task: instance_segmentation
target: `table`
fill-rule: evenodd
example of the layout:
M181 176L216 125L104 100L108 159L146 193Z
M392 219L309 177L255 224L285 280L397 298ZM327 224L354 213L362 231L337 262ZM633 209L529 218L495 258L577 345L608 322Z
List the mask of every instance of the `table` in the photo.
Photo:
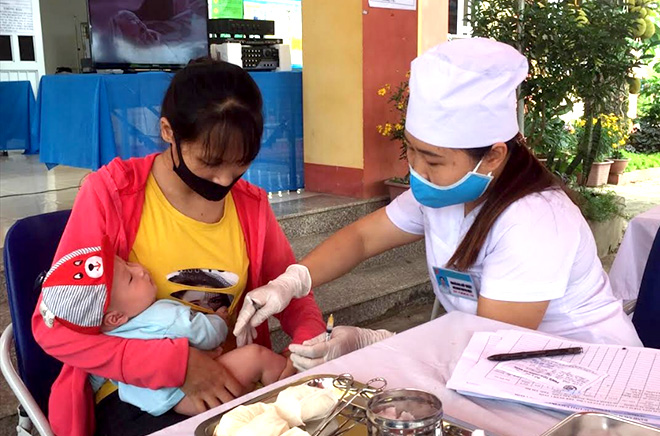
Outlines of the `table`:
M89 74L46 75L42 78L37 99L37 124L40 148L40 160L51 167L59 164L96 170L118 156L125 159L136 156L142 156L163 150L166 145L161 141L159 123L161 102L172 77L172 73L158 72L113 75ZM243 178L269 191L295 190L304 186L303 168L302 75L300 71L287 72L256 72L251 74L262 92L264 104L264 130L261 153Z
M456 311L366 348L344 356L295 376L299 378L315 374L339 374L349 372L359 381L365 382L373 377L382 376L388 380L388 388L412 387L430 391L441 399L445 414L481 428L494 435L503 436L538 436L564 418L566 414L554 411L535 409L525 405L502 401L474 398L460 395L446 388L446 383L473 333L477 331L495 331L501 329L522 329L507 324ZM163 430L153 434L160 436L191 436L198 425L206 419L275 388L293 382L291 378L267 387Z
M612 289L615 296L624 300L633 300L637 298L653 242L660 229L660 205L633 218L629 224L609 274Z
M2 123L2 128L0 128L0 150L4 151L11 150L22 149L31 154L38 152L38 140L33 139L32 122L36 107L34 93L30 81L2 81L0 84L0 119Z

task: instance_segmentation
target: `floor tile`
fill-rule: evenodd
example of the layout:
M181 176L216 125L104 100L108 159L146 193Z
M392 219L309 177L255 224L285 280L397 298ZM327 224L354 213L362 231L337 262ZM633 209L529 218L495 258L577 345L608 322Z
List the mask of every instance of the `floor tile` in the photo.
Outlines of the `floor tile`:
M47 169L45 165L39 162L39 157L33 155L27 156L17 152L10 152L8 156L0 156L0 196L35 193L66 188L77 187L85 175L91 171L84 169L58 166L51 170Z

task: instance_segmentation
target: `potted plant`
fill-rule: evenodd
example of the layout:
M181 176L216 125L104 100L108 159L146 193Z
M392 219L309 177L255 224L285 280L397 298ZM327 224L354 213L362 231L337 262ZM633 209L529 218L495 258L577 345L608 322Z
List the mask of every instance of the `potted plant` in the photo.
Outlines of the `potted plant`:
M575 123L575 132L579 140L577 145L576 156L579 156L582 151L584 160L580 163L582 169L577 178L579 184L589 187L594 187L607 184L613 160L609 159L612 142L617 128L611 126L618 120L614 115L600 115L588 120L585 115ZM588 132L587 128L591 128L591 132Z
M575 197L583 215L587 221L591 229L595 239L599 256L602 257L607 255L619 245L623 236L626 223L624 214L625 200L614 193L610 191L598 190L582 187L574 188Z
M630 121L622 119L613 114L601 115L603 120L602 127L603 130L602 135L603 146L610 149L609 160L613 161L610 170L610 175L619 175L623 173L629 161L623 154L623 149L628 139L628 132L630 129Z
M408 80L411 73L407 73L406 78L394 90L388 83L378 90L379 97L387 97L387 101L392 107L397 117L395 122L387 122L383 125L378 125L376 128L381 135L388 138L392 141L398 142L400 147L400 154L399 159L406 160L407 144L407 140L405 136L405 129L406 115L409 96ZM404 177L396 177L389 179L384 182L388 189L390 199L392 200L402 193L409 189L409 180L410 176L408 172Z
M613 162L610 171L610 175L619 175L623 174L630 160L624 156L622 150L622 145L618 145L613 146L612 152L610 158Z
M608 183L610 171L613 161L609 160L602 160L604 161L596 162L592 163L591 170L584 186L591 187L595 187L604 185Z
M409 181L409 174L403 178L399 178L395 177L387 180L384 182L388 189L388 193L391 201L406 191L410 188Z

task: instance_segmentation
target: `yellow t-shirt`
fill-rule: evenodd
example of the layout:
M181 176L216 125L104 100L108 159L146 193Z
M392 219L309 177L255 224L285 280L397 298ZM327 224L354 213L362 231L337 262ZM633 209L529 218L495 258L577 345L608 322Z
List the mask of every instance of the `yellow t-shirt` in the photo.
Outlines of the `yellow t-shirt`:
M235 320L235 308L247 284L249 261L246 244L231 192L225 199L225 208L223 217L219 222L211 224L203 223L186 216L174 208L166 199L154 177L150 173L145 190L145 200L136 239L129 256L129 261L141 264L149 271L156 286L158 299L166 298L181 302L203 312L211 313L223 306L229 308L230 320L229 331L232 331ZM107 381L96 394L97 403L117 388Z
M211 313L223 306L228 308L231 315L246 285L249 262L245 240L231 192L225 199L225 214L219 222L211 224L200 222L186 216L177 210L169 203L160 189L154 177L150 174L146 187L144 204L137 236L129 256L129 261L141 264L149 271L156 285L158 299L167 298L184 303L200 311Z

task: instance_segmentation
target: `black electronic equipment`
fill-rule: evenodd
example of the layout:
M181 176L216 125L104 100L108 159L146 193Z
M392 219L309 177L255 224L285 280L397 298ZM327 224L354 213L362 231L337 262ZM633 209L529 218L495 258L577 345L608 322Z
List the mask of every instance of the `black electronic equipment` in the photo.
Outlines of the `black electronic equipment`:
M210 19L208 23L209 41L211 48L211 55L216 58L240 65L247 70L274 70L280 66L280 45L284 42L280 39L265 37L275 33L275 21L259 20L219 19ZM238 50L238 44L240 44L240 50Z

